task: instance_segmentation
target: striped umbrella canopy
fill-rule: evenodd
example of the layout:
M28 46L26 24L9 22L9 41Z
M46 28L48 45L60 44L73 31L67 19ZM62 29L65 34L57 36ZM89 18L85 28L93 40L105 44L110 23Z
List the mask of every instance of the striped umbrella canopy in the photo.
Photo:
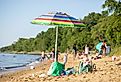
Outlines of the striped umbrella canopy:
M33 22L30 23L34 24L43 25L49 25L47 26L51 25L56 27L56 35L55 50L55 61L58 61L57 46L58 32L58 27L85 27L86 25L85 24L81 22L77 19L65 13L59 12L50 12L52 13L45 14L38 17L31 21Z
M42 15L37 18L36 18L30 23L34 24L47 25L53 25L59 27L85 27L85 24L81 22L77 19L65 13L59 12L52 13L54 12L50 13L47 14L43 15Z

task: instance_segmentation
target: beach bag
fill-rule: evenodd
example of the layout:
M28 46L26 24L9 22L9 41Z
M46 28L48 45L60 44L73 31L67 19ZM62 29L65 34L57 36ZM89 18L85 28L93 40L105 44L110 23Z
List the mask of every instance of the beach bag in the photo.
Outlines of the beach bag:
M63 72L64 68L65 70L65 65L58 62L53 62L50 67L49 72L48 70L48 75L56 76L60 76Z

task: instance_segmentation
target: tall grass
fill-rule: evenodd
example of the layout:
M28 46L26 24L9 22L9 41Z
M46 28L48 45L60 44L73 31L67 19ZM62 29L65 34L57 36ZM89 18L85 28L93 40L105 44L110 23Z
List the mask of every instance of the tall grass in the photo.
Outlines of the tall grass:
M111 51L110 56L115 56L113 55L117 56L121 56L121 47L116 47L118 48L115 48Z

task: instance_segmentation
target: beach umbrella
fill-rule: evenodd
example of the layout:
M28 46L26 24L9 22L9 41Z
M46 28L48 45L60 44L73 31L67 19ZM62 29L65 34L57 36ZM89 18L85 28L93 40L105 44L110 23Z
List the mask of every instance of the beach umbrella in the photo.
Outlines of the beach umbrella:
M43 25L48 25L49 27L49 25L57 27L56 28L56 34L55 49L55 61L58 61L57 47L58 33L58 27L85 27L86 25L85 24L81 22L77 19L65 13L61 12L50 12L52 13L45 14L38 17L31 21L33 22L30 23L34 24Z

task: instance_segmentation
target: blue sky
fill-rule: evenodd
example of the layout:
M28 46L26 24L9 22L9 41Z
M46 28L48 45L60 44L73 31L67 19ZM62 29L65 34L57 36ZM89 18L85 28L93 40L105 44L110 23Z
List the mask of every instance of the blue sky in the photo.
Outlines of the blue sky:
M101 6L104 2L106 0L0 0L0 34L0 47L6 46L11 44L15 41L16 41L20 38L27 38L34 37L39 33L42 31L46 31L49 27L45 26L34 25L30 23L33 19L41 15L41 14L45 14L49 12L57 11L66 12L68 14L77 18L79 18L83 19L83 17L88 15L88 13L95 12L101 12L102 9Z

